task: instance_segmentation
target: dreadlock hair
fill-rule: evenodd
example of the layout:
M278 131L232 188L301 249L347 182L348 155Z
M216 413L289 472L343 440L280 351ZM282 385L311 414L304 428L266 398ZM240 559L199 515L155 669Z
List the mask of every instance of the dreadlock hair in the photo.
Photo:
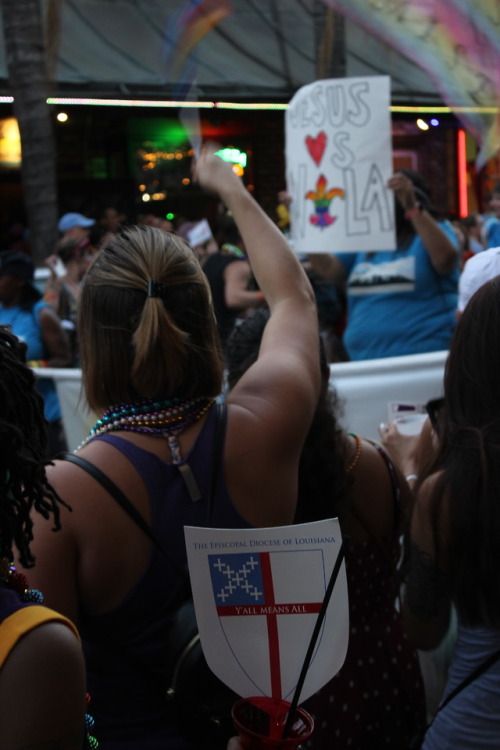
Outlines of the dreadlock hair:
M47 438L46 422L44 418L43 399L35 390L35 377L32 371L26 364L26 345L22 343L9 331L8 327L0 325L0 556L13 560L13 547L17 547L21 564L25 567L31 567L35 559L30 550L33 523L29 514L33 508L46 519L53 515L55 531L60 528L60 516L58 503L65 504L50 486L46 477L44 460Z
M320 360L323 384L314 416L303 446L299 464L297 508L294 523L302 523L320 520L337 516L342 520L349 508L349 492L351 481L345 467L346 449L346 437L339 423L341 405L336 392L329 387L329 369L323 342L320 336ZM244 321L234 328L228 340L226 350L227 382L230 390L253 363L257 360L263 331L271 313L267 308L260 308Z

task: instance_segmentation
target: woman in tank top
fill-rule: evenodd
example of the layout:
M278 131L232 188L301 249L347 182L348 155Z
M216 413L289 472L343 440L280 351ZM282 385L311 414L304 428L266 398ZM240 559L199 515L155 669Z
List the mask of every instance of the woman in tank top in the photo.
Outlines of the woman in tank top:
M189 490L194 480L203 498L207 496L216 423L215 401L222 389L222 357L208 283L196 257L183 238L149 226L127 228L108 242L88 271L82 286L78 324L84 388L89 405L100 418L78 453L99 467L120 487L179 565L186 565L183 525L205 525L204 503L193 503ZM182 583L147 537L94 479L70 462L56 461L49 474L57 493L72 506L72 512L64 513L62 533L54 537L50 523L36 521L36 551L39 555L34 580L45 592L47 601L79 624L84 644L95 725L101 750L182 750L192 747L166 710L162 689L165 636ZM204 190L217 194L234 216L244 240L252 269L271 310L258 358L227 400L224 443L213 505L212 525L230 527L283 525L293 521L297 492L297 469L302 443L311 421L320 387L315 298L306 276L279 230L261 209L228 164L205 147L194 169L194 177Z

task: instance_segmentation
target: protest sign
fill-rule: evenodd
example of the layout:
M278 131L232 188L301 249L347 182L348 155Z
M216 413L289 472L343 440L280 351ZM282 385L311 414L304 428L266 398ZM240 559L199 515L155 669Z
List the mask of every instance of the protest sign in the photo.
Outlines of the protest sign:
M338 520L332 519L313 523L265 529L219 529L185 527L186 544L193 596L201 643L208 665L219 678L242 697L264 695L291 701L305 660L309 645L342 541ZM299 699L305 700L335 675L343 663L347 649L349 620L345 566L342 562Z
M207 220L203 219L195 224L187 233L187 240L191 247L195 248L213 239L213 236Z
M396 248L393 193L385 187L392 172L390 101L390 79L385 75L363 78L322 79L299 89L292 99L286 114L285 124L287 189L291 196L291 237L296 253L320 253L392 250Z

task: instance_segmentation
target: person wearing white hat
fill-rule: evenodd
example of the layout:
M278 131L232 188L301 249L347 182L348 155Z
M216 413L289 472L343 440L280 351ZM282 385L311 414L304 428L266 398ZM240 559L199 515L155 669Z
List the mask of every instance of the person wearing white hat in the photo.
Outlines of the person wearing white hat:
M500 274L500 247L494 247L477 254L470 258L465 265L459 279L459 292L457 313L457 317L460 317L471 298L480 287L488 281Z

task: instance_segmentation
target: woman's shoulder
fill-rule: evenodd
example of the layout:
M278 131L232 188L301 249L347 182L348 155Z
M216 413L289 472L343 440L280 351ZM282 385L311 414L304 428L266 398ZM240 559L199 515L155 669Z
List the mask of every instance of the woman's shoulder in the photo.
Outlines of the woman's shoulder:
M75 635L64 623L50 620L29 632L19 641L0 671L0 745L12 746L7 741L15 730L20 745L28 747L64 747L75 748L81 747L83 736L82 718L85 711L85 671L82 649ZM24 725L20 722L18 709L20 699L31 720ZM52 711L56 705L59 711Z
M360 454L359 467L360 471L373 479L379 478L380 479L388 480L391 485L391 472L397 473L397 470L389 455L382 445L375 441L367 438L361 438L362 449Z
M443 510L446 508L446 490L443 484L444 472L441 470L433 473L423 480L416 490L413 517L413 521L418 524L423 523L433 525L437 517L436 510L438 506Z
M359 456L355 466L352 470L351 511L355 518L360 518L363 522L363 526L376 536L388 537L398 530L401 513L401 509L405 507L407 500L406 494L409 490L396 468L392 463L388 455L380 445L368 439L361 439L358 444ZM347 454L347 461L353 460Z
M72 622L57 612L44 606L36 605L28 605L19 603L18 607L7 613L0 624L1 641L0 654L0 664L4 663L6 659L20 644L26 642L29 638L29 643L49 650L54 643L71 644L72 642L79 643L78 631Z

